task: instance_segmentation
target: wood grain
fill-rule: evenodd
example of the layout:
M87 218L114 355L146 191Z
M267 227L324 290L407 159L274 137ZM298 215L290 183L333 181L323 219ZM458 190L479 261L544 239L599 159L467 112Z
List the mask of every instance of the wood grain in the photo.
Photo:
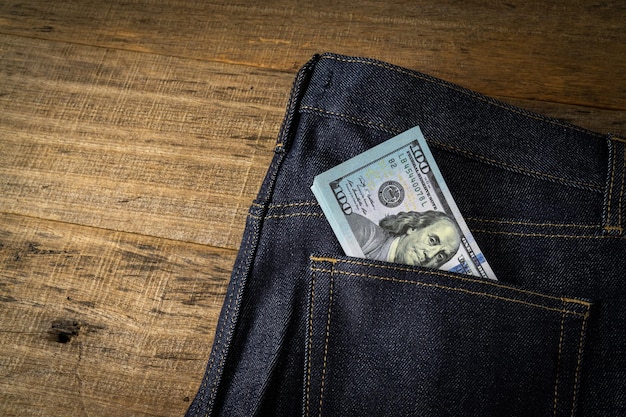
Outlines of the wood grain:
M4 63L0 68L0 76L4 81L0 98L0 134L3 139L0 166L1 181L0 210L79 224L233 248L239 244L245 214L256 193L270 161L293 76L289 74L251 68L52 42L0 35L0 46L4 54Z
M129 415L181 415L196 391L209 354L213 333L236 252L207 246L71 225L0 213L0 315L2 324L0 328L0 415L116 416Z
M626 134L626 5L621 1L589 2L580 0L547 2L514 0L506 2L450 1L329 1L199 2L190 0L74 1L0 1L0 335L0 415L143 416L181 415L195 393L208 358L217 319L243 229L247 209L256 194L270 161L294 74L314 53L328 51L376 58L438 76L527 109L555 117L598 131Z
M552 2L521 0L494 2L445 0L408 2L350 1L340 2L329 0L306 2L275 0L260 2L198 2L191 0L107 2L106 6L94 0L77 2L66 0L51 2L27 0L0 5L0 32L146 52L294 71L314 53L328 51L376 58L423 71L492 95L562 102L603 108L626 109L626 87L624 83L609 84L606 79L618 81L626 71L626 33L625 28L626 4L618 0L599 2L558 0Z

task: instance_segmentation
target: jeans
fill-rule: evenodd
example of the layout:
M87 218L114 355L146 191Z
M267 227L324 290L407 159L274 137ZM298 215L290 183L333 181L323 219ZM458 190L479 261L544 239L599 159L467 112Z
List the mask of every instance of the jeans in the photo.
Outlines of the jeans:
M187 416L409 416L626 416L626 251L625 138L597 133L517 108L436 78L374 60L326 54L312 58L297 75L273 160L257 198L250 208L243 240L223 306L207 371ZM346 257L310 190L314 176L416 125L420 125L457 205L499 281L492 281L438 270Z

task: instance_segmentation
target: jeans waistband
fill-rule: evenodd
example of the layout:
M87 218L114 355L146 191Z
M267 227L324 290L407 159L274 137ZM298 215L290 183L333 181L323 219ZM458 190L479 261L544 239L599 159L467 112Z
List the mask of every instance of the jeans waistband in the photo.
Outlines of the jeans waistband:
M301 101L299 111L317 113L396 134L417 125L422 126L423 133L431 145L510 170L570 186L605 193L607 186L607 169L611 164L610 136L598 133L557 120L523 110L456 85L424 74L370 59L348 57L334 54L322 54L315 66L307 90Z

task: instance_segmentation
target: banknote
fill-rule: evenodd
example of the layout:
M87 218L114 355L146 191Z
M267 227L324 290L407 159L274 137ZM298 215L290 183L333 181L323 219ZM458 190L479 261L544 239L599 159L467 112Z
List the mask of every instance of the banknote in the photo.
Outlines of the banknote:
M311 188L346 254L351 256L439 269L497 280L495 275L467 226L453 199L419 127L414 127L315 177Z

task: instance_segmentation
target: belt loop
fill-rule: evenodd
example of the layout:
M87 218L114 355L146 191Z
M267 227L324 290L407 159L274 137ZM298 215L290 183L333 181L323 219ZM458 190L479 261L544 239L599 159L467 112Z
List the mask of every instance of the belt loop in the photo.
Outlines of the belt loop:
M609 157L608 162L607 179L604 198L603 221L604 234L620 236L623 235L626 224L626 203L625 199L626 165L626 139L613 135L609 135L608 140Z

